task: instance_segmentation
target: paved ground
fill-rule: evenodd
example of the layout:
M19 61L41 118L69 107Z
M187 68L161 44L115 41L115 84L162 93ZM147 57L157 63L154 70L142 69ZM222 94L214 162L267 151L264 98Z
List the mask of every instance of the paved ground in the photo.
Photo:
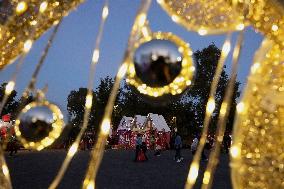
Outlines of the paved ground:
M166 151L159 157L153 156L153 152L148 152L149 161L142 163L136 163L132 161L134 153L133 151L110 150L105 153L97 180L97 188L100 189L179 189L183 188L188 170L188 166L192 159L189 150L182 151L185 160L180 163L173 162L174 151ZM13 157L6 157L10 170L14 189L46 189L54 176L66 154L66 151L52 151L32 152L24 151ZM89 157L89 152L79 152L73 161L59 188L64 189L73 189L81 188L81 184L85 171ZM215 177L213 189L231 189L230 174L228 163L228 157L225 155L221 155L221 163L218 168ZM201 167L204 169L205 163L203 162ZM195 189L200 188L200 185L196 185Z

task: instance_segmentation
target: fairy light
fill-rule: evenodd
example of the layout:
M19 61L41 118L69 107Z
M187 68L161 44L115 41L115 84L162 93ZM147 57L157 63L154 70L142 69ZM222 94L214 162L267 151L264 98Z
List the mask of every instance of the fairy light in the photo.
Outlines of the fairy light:
M240 31L244 29L245 27L245 26L242 22L240 25L239 23L236 27L236 29Z
M256 64L255 62L251 68L251 73L254 74L255 74L260 67L260 63L258 62L256 62Z
M238 113L243 113L245 109L245 105L244 102L241 102L237 104L236 108Z
M6 164L3 164L2 167L2 171L6 178L7 177L9 176L9 170Z
M232 158L239 158L241 154L240 149L238 146L233 145L230 149L230 154Z
M85 107L88 109L91 109L92 105L93 95L92 94L88 94L86 97Z
M15 82L13 81L9 81L7 85L6 84L5 93L6 95L10 95L12 91L13 91L15 86Z
M33 44L33 41L30 39L29 39L25 41L23 51L26 53L28 53L30 50Z
M276 24L273 24L271 30L272 28L272 31L276 32L279 28Z
M46 10L48 6L48 3L45 1L44 1L40 4L40 8L39 9L40 13L44 13Z
M26 2L24 1L22 1L18 3L16 7L16 13L19 15L23 13L27 10L28 7Z
M139 15L141 16L138 17L138 26L141 27L145 25L146 18L146 14L143 13Z
M102 14L102 18L105 19L108 17L109 11L108 6L105 6L103 9Z
M126 73L128 68L128 64L126 63L125 63L121 65L117 74L117 77L120 79L124 77Z
M231 45L229 41L226 41L223 46L222 49L222 53L224 53L224 55L228 55L228 53L229 53L231 49Z
M70 156L74 156L78 149L78 144L77 143L73 143L73 144L70 148L67 154L67 156L72 157Z
M95 188L94 185L94 181L89 181L88 186L87 184L87 189L94 189Z
M221 106L220 113L223 117L225 114L226 114L228 105L226 102L223 102Z
M195 183L198 176L199 166L197 163L192 163L192 165L191 165L189 173L187 178L187 182L191 184L194 184Z
M211 174L211 173L207 171L204 173L203 184L208 184L210 180Z
M102 124L101 128L102 132L104 135L108 135L110 128L110 119L108 118L104 118L103 122L102 120Z
M202 28L198 30L198 34L202 36L206 35L208 33L206 29Z
M212 98L210 98L207 103L206 109L206 113L208 114L212 114L213 110L214 112L215 106L215 100Z
M95 49L93 53L92 62L94 64L96 64L97 63L99 59L99 55L100 53L99 49Z

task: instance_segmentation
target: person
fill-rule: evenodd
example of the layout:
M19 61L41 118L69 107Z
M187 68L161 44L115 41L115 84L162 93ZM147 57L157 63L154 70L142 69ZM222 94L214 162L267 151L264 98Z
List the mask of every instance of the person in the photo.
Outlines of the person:
M154 155L156 156L160 156L161 155L162 143L161 137L158 135L155 148L155 154Z
M17 144L17 140L15 136L11 136L10 141L9 140L10 146L9 145L10 150L9 148L10 152L9 155L12 156L13 156L13 151L15 155L16 154L17 154L18 147Z
M145 159L146 162L148 159L147 154L146 156L147 146L146 142L142 142L141 149L144 155Z
M138 133L136 139L136 143L135 141L136 145L136 149L134 162L135 161L139 160L138 159L138 156L141 149L142 143L142 138L141 134Z
M174 144L176 152L175 157L176 162L178 162L178 163L182 161L184 159L181 157L181 153L182 143L181 136L177 133L176 132L175 142Z
M196 153L199 141L199 140L196 136L193 140L192 144L191 145L191 149L192 155L196 155L194 154ZM203 149L201 154L201 158L202 160L207 161L208 160L205 154L204 149Z

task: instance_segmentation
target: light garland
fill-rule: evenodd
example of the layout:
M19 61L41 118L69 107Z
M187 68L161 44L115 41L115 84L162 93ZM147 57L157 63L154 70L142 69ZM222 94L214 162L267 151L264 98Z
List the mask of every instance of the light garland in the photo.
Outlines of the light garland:
M232 179L234 188L243 189L248 189L265 188L270 189L283 188L284 184L283 180L284 176L284 142L283 138L284 134L284 101L283 86L284 88L283 60L284 53L279 45L267 40L265 40L255 56L254 64L260 64L251 71L245 91L241 102L238 111L234 127L233 140L233 144L231 150L231 161Z
M30 0L24 0L20 1L16 0L13 0L9 2L6 12L10 12L10 15L5 14L4 21L1 26L0 31L0 69L3 69L7 64L12 63L15 58L23 52L23 47L25 42L32 36L32 40L35 40L44 33L44 32L55 24L65 16L73 9L84 1L82 0L65 0L61 1L55 0L38 1ZM35 25L37 27L36 31L32 31ZM40 14L46 19L40 19Z
M180 24L189 30L197 32L201 35L216 34L224 33L231 31L242 30L245 26L244 19L243 15L238 12L234 7L228 4L222 0L189 0L157 0L157 1L171 17L173 21Z

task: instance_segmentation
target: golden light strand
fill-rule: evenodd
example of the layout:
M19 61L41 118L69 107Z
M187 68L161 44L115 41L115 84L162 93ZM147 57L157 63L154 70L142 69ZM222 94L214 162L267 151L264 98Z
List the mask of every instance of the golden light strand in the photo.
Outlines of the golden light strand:
M120 67L116 76L115 82L106 106L105 111L100 128L97 141L92 152L91 159L84 179L82 189L95 189L95 181L98 169L102 159L107 138L110 129L110 125L113 108L119 86L122 79L125 75L127 71L128 66L127 62L127 58L133 53L133 49L135 41L136 41L139 34L141 35L141 30L144 26L146 22L146 18L147 12L151 3L151 0L142 0L140 7L136 16L128 42L128 46L126 52L125 50L123 61Z
M185 189L191 189L194 185L198 176L200 158L207 138L207 134L211 116L215 109L215 96L218 84L223 68L226 59L230 51L231 47L230 38L231 38L231 34L229 33L226 38L223 45L220 58L212 81L209 97L206 108L206 112L204 120L202 133L197 150L193 158L193 160L191 164L185 186Z
M222 144L225 130L227 122L227 118L229 114L232 101L232 97L234 93L236 77L237 77L237 73L238 63L242 46L243 40L243 31L241 31L238 37L233 53L233 59L232 64L231 75L224 95L224 99L221 105L220 111L219 112L219 116L217 124L217 128L216 132L215 141L216 141L212 150L209 157L209 161L206 168L203 179L202 187L200 188L205 189L210 189L212 186L213 179L217 164L218 164L218 160L220 152L220 148Z
M232 183L234 188L243 189L256 189L263 188L270 189L283 188L284 184L283 180L284 176L284 142L283 138L284 134L284 92L284 71L283 58L284 52L280 45L272 41L265 39L255 55L250 75L241 101L236 116L236 120L234 125L233 140L233 144L230 151L231 157L231 167Z
M49 187L49 189L55 189L58 185L62 179L72 159L78 150L79 144L83 135L87 128L89 121L90 112L92 107L93 97L93 93L94 77L96 65L98 63L100 51L100 46L103 33L104 25L109 13L108 2L108 0L106 0L102 12L100 24L98 34L96 39L95 48L93 52L93 54L90 71L89 76L88 86L85 104L85 110L83 119L83 123L80 131L75 140L69 149L66 157L60 168L60 169L55 178Z

